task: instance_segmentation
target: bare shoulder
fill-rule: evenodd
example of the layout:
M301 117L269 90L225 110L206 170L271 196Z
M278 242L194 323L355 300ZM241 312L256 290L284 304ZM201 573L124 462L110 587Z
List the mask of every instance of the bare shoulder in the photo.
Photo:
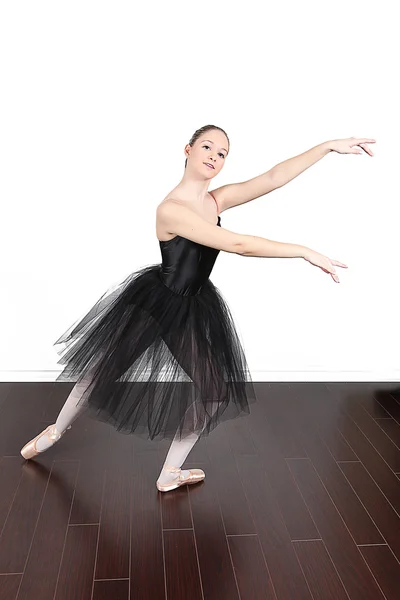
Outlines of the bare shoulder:
M217 222L217 212L214 208L214 215L209 218L195 210L192 205L175 198L169 198L159 204L157 208L157 236L160 241L168 241L177 236L187 239L199 244L227 252L241 254L246 236L220 227Z
M183 217L197 216L198 218L202 219L211 224L216 225L220 212L218 204L214 197L213 193L209 192L200 212L198 207L184 199L179 197L178 193L167 195L158 206L156 212L156 222L157 236L160 241L168 241L174 233L173 228L176 219Z
M156 234L159 241L169 241L175 234L173 233L171 225L175 217L177 208L179 209L179 206L183 206L183 203L178 200L171 197L167 197L157 206L156 213Z

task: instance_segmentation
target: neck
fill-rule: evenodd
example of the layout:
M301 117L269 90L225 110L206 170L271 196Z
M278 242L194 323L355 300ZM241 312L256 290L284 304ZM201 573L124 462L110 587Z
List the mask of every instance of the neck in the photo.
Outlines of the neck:
M176 188L186 198L193 201L200 200L204 199L208 191L210 180L204 179L203 175L188 172L187 168L180 182Z

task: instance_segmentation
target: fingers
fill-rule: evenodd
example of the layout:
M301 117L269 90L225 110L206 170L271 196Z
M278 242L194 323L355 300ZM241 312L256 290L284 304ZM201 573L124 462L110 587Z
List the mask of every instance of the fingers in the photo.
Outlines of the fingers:
M359 147L363 149L368 155L372 156L374 155L372 151L368 148L367 144L371 143L376 143L376 140L371 138L355 138L353 137L349 139L353 140L352 141L351 146L353 147L353 151L350 153L359 154L363 154L363 152L358 150L357 147Z
M340 283L340 281L335 269L335 265L336 266L344 268L349 268L345 264L335 260L330 260L331 265L331 269L329 271L325 271L330 274L332 278L336 283Z
M366 144L369 144L376 143L376 140L374 139L365 138L361 138L356 140L357 145L361 147L365 152L371 156L373 156L373 152L370 149Z
M373 153L367 145L362 143L359 143L358 146L362 148L365 152L371 156L373 156ZM360 154L362 154L362 152L357 152Z
M321 267L323 271L331 275L332 279L336 282L339 283L339 278L334 268L329 269L329 270L322 267Z
M338 266L342 268L348 268L348 266L343 263L340 262L335 260L331 260L331 263L336 266Z

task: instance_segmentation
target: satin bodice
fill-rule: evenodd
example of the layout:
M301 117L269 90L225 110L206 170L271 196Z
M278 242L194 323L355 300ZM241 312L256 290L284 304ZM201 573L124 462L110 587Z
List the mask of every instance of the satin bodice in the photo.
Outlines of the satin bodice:
M160 277L163 283L174 292L181 295L195 295L199 293L201 288L208 279L220 250L206 246L178 235L170 240L164 241L159 241L162 258L162 262L160 266ZM219 215L217 225L220 226L221 219Z

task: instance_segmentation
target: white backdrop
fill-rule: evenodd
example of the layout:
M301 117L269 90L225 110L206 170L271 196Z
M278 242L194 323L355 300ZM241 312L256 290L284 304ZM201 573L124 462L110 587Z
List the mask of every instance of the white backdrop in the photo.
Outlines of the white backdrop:
M231 143L227 164L208 189L251 178L324 141L353 136L375 138L374 157L330 154L282 188L221 215L221 225L233 231L301 244L348 264L347 270L337 268L341 283L302 259L270 259L243 257L221 252L210 277L230 304L254 380L295 379L400 379L398 272L399 256L398 218L398 113L397 60L400 48L393 3L339 0L330 5L316 1L244 2L108 2L70 1L63 3L39 0L0 4L1 125L0 350L1 380L53 380L61 369L53 342L74 322L84 315L103 293L139 267L161 261L155 230L155 207L183 177L185 145L197 128L210 123L226 129Z

